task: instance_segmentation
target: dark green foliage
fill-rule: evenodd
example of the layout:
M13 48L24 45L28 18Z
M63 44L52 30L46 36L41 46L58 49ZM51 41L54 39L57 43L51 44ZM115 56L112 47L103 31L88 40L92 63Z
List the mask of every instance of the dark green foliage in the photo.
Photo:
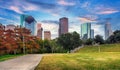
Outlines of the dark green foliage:
M98 35L96 35L94 41L95 39L95 42L100 44L104 44L104 40L102 36Z
M86 40L84 44L87 45L92 45L94 43L94 39L89 38L89 39Z
M58 41L58 45L59 44L65 49L70 51L71 50L81 45L81 42L79 34L76 32L72 32L74 33L69 33L63 34L59 37L57 43Z
M108 38L106 42L109 43L120 43L120 30L115 30L117 31L113 32L113 35L112 35Z

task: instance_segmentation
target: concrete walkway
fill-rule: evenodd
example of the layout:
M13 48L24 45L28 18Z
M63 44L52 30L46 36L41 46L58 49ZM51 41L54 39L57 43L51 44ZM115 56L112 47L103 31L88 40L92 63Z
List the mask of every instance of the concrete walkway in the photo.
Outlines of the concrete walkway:
M7 60L2 62L0 62L0 70L34 70L34 69L39 63L42 57L42 55L40 54L29 54L27 55L21 56L14 59Z

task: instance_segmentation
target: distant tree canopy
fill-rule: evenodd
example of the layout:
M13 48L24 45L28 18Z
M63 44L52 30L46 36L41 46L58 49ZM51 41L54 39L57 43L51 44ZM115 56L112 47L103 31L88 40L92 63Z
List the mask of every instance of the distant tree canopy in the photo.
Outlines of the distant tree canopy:
M120 43L120 30L117 30L113 32L113 36L112 34L107 40L107 43Z
M104 44L104 40L102 36L100 35L96 35L94 40L95 42L100 44Z
M94 43L94 39L88 38L90 39L84 40L83 44L84 43L86 45L92 45Z
M81 45L80 35L76 32L72 32L74 33L69 33L63 34L59 37L57 41L59 45L60 44L64 49L65 47L65 49L70 51L70 50L75 48Z

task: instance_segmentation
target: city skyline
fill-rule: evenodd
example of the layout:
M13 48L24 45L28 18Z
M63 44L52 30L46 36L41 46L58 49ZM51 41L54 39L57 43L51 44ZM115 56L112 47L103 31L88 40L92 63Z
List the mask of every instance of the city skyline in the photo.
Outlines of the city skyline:
M4 24L5 25L9 24L20 25L20 18L19 18L21 14L24 14L33 16L36 20L36 21L41 23L43 28L44 28L44 31L48 30L51 31L52 37L52 39L58 37L59 19L59 18L64 17L70 18L69 19L69 32L77 31L80 35L80 25L83 23L90 22L92 27L90 28L94 29L95 36L97 34L104 36L104 27L106 19L110 19L109 21L112 27L112 30L120 29L120 9L119 4L120 6L120 1L118 0L51 0L32 0L26 1L28 0L12 0L9 2L5 2L9 0L0 0L0 13L3 13L1 14L0 15L0 23Z

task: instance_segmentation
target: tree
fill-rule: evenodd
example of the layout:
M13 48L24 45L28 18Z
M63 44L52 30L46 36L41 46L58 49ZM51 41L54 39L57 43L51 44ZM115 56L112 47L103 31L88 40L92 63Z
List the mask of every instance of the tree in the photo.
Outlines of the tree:
M69 51L70 53L70 49L71 50L77 47L81 44L80 42L80 38L78 33L76 32L72 32L74 33L69 33L63 34L59 37L57 41L58 43L59 44L65 49Z
M113 32L113 36L112 34L107 40L106 39L107 43L120 43L120 30L117 30Z
M116 36L112 35L106 40L106 43L115 43L116 42L115 37Z
M74 31L72 34L71 32L72 36L72 41L73 49L81 45L82 44L80 39L80 35L78 33Z
M16 40L15 34L13 30L6 30L4 36L5 34L5 41L7 42L7 46L5 46L11 48L7 50L10 50L9 54L10 53L14 53L15 55L18 47L17 42L17 38Z
M116 30L114 33L114 36L116 43L120 43L120 30Z
M44 41L44 48L46 53L51 53L52 51L51 44L50 46L50 41L46 39Z
M95 38L95 42L100 44L104 44L104 40L102 36L100 35L96 35Z
M85 40L85 44L88 45L92 45L94 43L94 39L88 38L90 39Z

